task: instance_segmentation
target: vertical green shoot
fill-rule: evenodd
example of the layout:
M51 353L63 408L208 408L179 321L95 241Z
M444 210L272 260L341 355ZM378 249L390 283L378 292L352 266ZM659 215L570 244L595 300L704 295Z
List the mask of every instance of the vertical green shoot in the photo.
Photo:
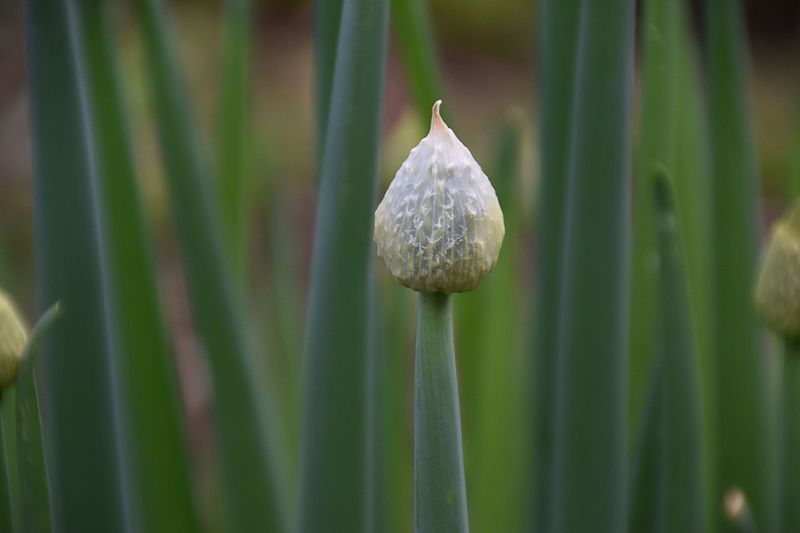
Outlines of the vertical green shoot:
M521 322L522 305L518 277L519 197L517 193L520 174L520 147L522 140L522 116L509 114L500 131L496 157L491 176L503 212L506 232L494 271L469 296L482 293L478 332L471 332L471 338L478 341L472 363L477 375L472 401L475 406L471 460L472 470L468 470L469 504L473 532L486 533L497 531L522 531L526 518L520 510L527 508L523 489L527 478L525 446L529 444L529 435L521 431L530 413L523 399L526 388L524 368L527 360L522 353Z
M398 43L401 57L404 64L404 69L413 102L416 108L423 127L427 126L431 103L444 96L444 88L434 40L434 34L425 0L391 0L391 17L394 36Z
M12 532L15 531L13 527L12 518L11 484L12 482L10 469L13 468L13 463L10 462L7 451L7 430L3 421L0 417L0 530ZM0 401L4 400L8 401L8 393L0 394Z
M159 0L138 0L134 3L143 39L170 199L179 242L182 248L193 319L204 342L209 359L216 404L215 416L228 527L233 531L260 531L277 532L284 530L285 511L282 499L285 495L277 486L276 465L268 429L271 397L263 391L257 379L260 374L250 353L243 325L242 309L236 297L229 263L223 255L222 240L206 167L201 159L197 134L190 119L189 107L162 5Z
M535 295L536 307L533 346L533 449L532 460L533 478L531 516L534 533L547 533L551 530L552 462L554 452L553 433L554 429L557 338L560 320L559 293L561 282L564 231L572 118L572 98L574 91L581 0L542 0L539 17L540 83L539 103L541 130L539 135L541 160L541 187L536 225L538 269L535 274Z
M451 296L440 293L420 293L414 376L414 408L415 533L469 533L467 507L455 356L453 341Z
M634 2L627 0L600 1L587 0L582 7L575 84L562 275L554 425L554 468L551 530L563 533L610 533L624 530L626 520L627 465L626 392L629 251L627 242L629 223L630 105L633 77Z
M325 149L325 138L327 132L335 70L340 27L344 0L314 0L313 8L315 64L314 78L315 86L317 152L320 163Z
M344 0L330 104L330 113L322 163L315 232L305 351L305 414L303 423L302 468L300 486L299 533L357 533L363 530L364 517L366 373L369 355L369 318L374 311L370 304L370 270L374 254L371 239L377 186L378 158L386 52L388 9L387 0Z
M680 0L649 0L644 3L642 97L640 135L635 176L633 215L633 241L631 254L630 375L629 411L630 415L629 435L636 435L639 428L657 345L657 318L656 314L658 286L656 257L658 253L655 206L652 200L652 176L657 167L671 170L674 166L677 80L676 71L677 54L679 47L678 19Z
M54 525L61 531L120 531L124 530L107 345L104 333L105 322L99 262L97 220L93 205L88 121L80 75L82 69L76 5L70 0L35 0L27 3L26 25L35 171L34 176L34 207L39 303L41 308L60 300L64 310L62 318L52 327L43 347L44 364L43 395L47 404L47 457L50 468Z
M49 479L44 453L37 387L37 379L35 371L40 351L40 345L45 334L58 317L60 310L58 304L54 304L42 317L32 331L25 350L17 379L15 412L17 428L17 444L19 450L25 450L19 455L21 526L21 531L28 533L50 533L53 529L51 514Z
M797 503L800 499L800 350L796 343L785 339L781 389L781 441L779 462L780 466L779 475L779 512L777 532L786 533L800 530L800 508Z
M700 396L683 253L672 188L667 174L657 173L655 183L659 256L660 343L660 356L663 360L663 385L664 454L663 467L664 493L664 520L662 530L666 533L699 533L705 529L702 432Z
M215 190L220 214L220 219L226 253L230 260L234 277L240 289L244 288L247 275L247 229L248 195L249 115L249 76L250 0L227 0L225 4L220 96L219 102L216 186Z
M104 2L95 0L81 2L80 10L86 67L84 73L86 80L88 111L93 126L90 140L96 164L92 182L97 211L102 222L98 227L103 275L103 288L107 304L106 314L119 421L117 425L121 442L126 443L119 452L127 488L125 494L131 528L149 531L196 531L199 527L196 517L187 448L183 431L176 376L158 302L156 275L148 240L147 229L140 202L116 64L117 58Z
M741 2L710 0L707 5L707 60L713 185L712 266L716 391L716 427L717 489L715 498L718 502L730 486L740 486L751 505L756 523L769 531L767 505L764 497L766 465L764 452L765 418L758 349L759 335L752 299L756 257L758 174L754 142L752 136L747 98L747 54Z

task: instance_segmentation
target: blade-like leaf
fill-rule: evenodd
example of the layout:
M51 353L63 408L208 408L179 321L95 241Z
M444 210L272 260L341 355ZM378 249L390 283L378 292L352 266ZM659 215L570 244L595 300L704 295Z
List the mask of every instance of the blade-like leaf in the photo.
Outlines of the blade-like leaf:
M99 227L104 292L108 304L107 315L114 381L120 420L118 426L122 443L121 456L127 487L125 494L132 529L148 531L197 531L198 527L189 472L189 459L183 431L176 376L158 303L155 272L137 188L117 70L117 59L105 10L106 2L99 0L84 0L80 8L83 31L90 113L93 120L92 152L96 158L95 198L102 223Z
M27 3L28 72L31 99L34 165L34 207L39 299L40 308L60 300L65 314L52 328L43 346L44 363L43 396L45 400L46 452L51 471L53 522L59 531L124 531L122 510L109 364L99 263L97 214L94 210L91 179L92 171L85 91L81 84L82 59L76 7L70 0L34 0Z
M322 162L315 234L306 340L305 364L306 374L299 521L299 533L357 533L364 528L365 374L368 357L368 317L375 311L369 308L370 268L374 254L371 240L377 183L378 155L385 65L388 6L386 0L344 0L326 143Z
M21 507L21 530L30 533L48 533L52 531L49 481L44 452L35 369L38 359L43 338L60 313L59 304L54 304L41 318L32 331L24 352L16 383L16 404L17 442L19 450L25 450L19 456Z
M207 169L201 160L196 132L191 122L187 101L162 5L158 0L138 0L134 3L141 28L158 122L160 141L173 213L182 250L194 320L208 354L216 404L215 418L218 432L220 460L228 525L234 531L283 531L284 522L281 498L285 496L276 486L274 461L270 454L266 417L271 410L268 397L260 388L256 378L262 374L254 368L254 362L248 350L241 308L237 303L228 262L223 255L216 210L211 198Z
M700 397L689 302L683 252L672 188L667 174L658 172L655 183L656 224L658 231L659 257L659 293L660 307L659 356L663 358L664 397L663 401L664 443L663 477L664 487L664 510L662 531L666 533L699 533L705 529L704 504L703 461Z
M427 127L432 103L444 97L444 91L441 72L438 62L432 27L425 0L391 0L391 17L394 37L397 41L412 99L419 115L422 127Z
M629 252L628 248L630 181L630 116L633 69L634 2L630 0L585 0L581 14L576 74L563 261L555 404L553 510L551 530L562 533L613 532L623 531L626 521L627 454L626 449L626 390Z
M216 181L216 194L225 246L235 278L241 288L245 287L247 263L247 231L248 193L249 115L248 106L250 15L250 0L226 0L225 5L224 32L219 109L218 151Z
M751 129L747 96L747 56L741 1L710 0L707 5L706 23L709 112L711 133L713 200L712 242L713 324L715 350L717 491L715 498L718 502L730 486L740 486L750 502L756 523L769 532L767 504L764 498L766 467L764 450L766 430L761 365L758 358L759 333L752 298L756 258L758 174L755 150Z
M652 199L652 175L657 167L673 169L676 139L675 130L677 76L676 69L679 36L678 29L679 0L649 0L644 3L644 41L642 59L642 101L640 135L634 186L634 219L631 257L630 372L629 412L630 416L629 435L637 434L641 420L656 351L657 299L657 263L654 259L658 253L654 203Z
M664 435L664 399L663 358L656 358L653 362L650 386L636 445L631 482L628 533L666 533L659 529L663 525L664 505L663 461L665 440Z
M787 533L800 530L800 508L797 504L800 498L800 350L797 345L791 341L784 341L784 351L781 389L781 442L779 462L779 519L777 531L781 533Z
M547 533L551 532L553 441L555 406L556 345L560 319L559 292L561 282L568 165L570 155L572 108L581 0L542 0L539 18L540 60L539 87L541 179L536 225L535 320L534 328L532 376L533 386L533 421L532 460L533 478L531 516L534 533Z
M527 507L523 498L527 471L524 452L529 436L519 428L524 427L530 413L523 410L526 385L524 381L525 360L522 353L521 321L522 307L518 273L519 204L517 191L520 180L521 115L510 115L505 122L499 136L496 159L491 176L503 212L506 234L494 271L472 292L484 292L479 335L473 335L479 342L475 364L478 377L472 403L475 407L471 460L472 470L467 472L469 484L469 502L472 530L479 533L490 533L494 531L522 531L524 517L521 510Z
M325 137L327 132L333 87L342 11L344 0L314 0L313 10L314 28L315 74L315 89L317 145L317 152L320 164L325 148Z
M13 507L11 497L13 482L11 475L11 469L13 468L14 462L10 459L8 451L8 442L12 437L6 427L5 420L0 416L0 530L12 532L17 530L13 527L12 509ZM0 400L8 401L9 394L6 392L0 395Z

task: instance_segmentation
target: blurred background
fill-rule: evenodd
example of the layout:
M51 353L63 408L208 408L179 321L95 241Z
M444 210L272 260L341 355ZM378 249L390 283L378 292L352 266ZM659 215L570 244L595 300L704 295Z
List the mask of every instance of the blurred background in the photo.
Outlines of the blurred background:
M296 469L299 443L299 397L307 291L314 224L317 169L313 76L312 12L309 1L254 1L250 79L250 134L248 242L249 319L284 416L287 464ZM529 324L531 290L528 263L535 260L534 227L537 184L536 93L535 2L528 0L429 0L429 4L445 89L443 110L451 125L490 176L495 164L497 139L510 115L521 127L518 181L514 184L521 223L512 243L516 251L520 324ZM215 485L206 479L213 449L208 370L192 330L179 253L170 219L156 132L143 70L142 46L126 1L113 9L136 166L156 253L161 299L177 361L184 404L187 413L194 467L208 492ZM744 3L752 57L751 98L761 172L764 227L785 210L788 175L800 126L800 3L795 0L751 0ZM18 301L27 319L33 323L36 307L31 178L32 166L22 1L0 1L0 285ZM206 146L213 144L220 80L222 5L216 0L169 1L192 106ZM413 103L394 38L390 39L380 169L380 195L409 151L428 130ZM410 387L414 315L413 294L394 286L377 260L376 271L386 289L397 293L404 322L390 349L403 359L393 368L397 381ZM467 478L471 476L470 434L480 408L472 401L468 362L462 369ZM457 322L460 357L470 356L468 309ZM411 404L408 396L397 412L407 429L402 454L410 459ZM702 28L700 2L693 2L693 27ZM206 493L207 503L217 500Z

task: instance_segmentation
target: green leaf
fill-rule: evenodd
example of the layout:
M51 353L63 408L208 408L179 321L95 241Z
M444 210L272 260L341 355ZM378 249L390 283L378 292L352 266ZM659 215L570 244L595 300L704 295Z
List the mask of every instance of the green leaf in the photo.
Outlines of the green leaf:
M12 459L11 454L8 448L11 440L15 438L8 429L5 418L0 416L0 530L12 532L17 531L13 524L13 515L12 510L14 506L12 502L12 493L15 489L12 471L16 462ZM5 391L0 397L1 400L9 401L10 391Z
M34 206L39 304L42 308L60 300L65 314L52 328L43 347L44 363L43 396L45 400L46 452L50 468L54 526L61 531L124 531L122 505L109 366L98 247L98 220L93 203L91 176L93 171L90 151L85 88L80 77L82 56L80 35L75 4L68 0L34 0L27 3L28 70L31 102L34 164Z
M465 485L457 377L453 339L451 296L440 293L427 294L420 293L414 377L414 417L415 533L468 533L466 489Z
M368 360L369 318L375 310L370 308L370 271L374 255L371 243L377 184L380 129L385 68L388 5L385 0L345 0L332 90L327 139L321 166L306 336L307 342L304 362L306 371L299 521L299 533L357 533L363 529L364 516L365 436L365 373Z
M431 107L436 100L444 97L444 88L435 45L430 17L424 0L391 0L391 18L394 36L397 41L412 99L417 110L423 128L427 127L429 120Z
M800 347L790 341L784 341L784 349L781 391L781 441L779 463L779 521L777 531L784 533L800 530L800 508L797 504L800 499L800 416L800 358Z
M190 119L187 99L161 3L157 0L138 0L134 3L140 24L158 122L160 140L172 209L183 254L193 318L205 345L209 360L216 404L215 418L218 431L220 460L228 526L234 531L284 531L282 498L286 495L276 487L275 460L271 455L267 425L271 410L270 397L265 394L257 380L262 373L256 369L246 341L242 311L237 300L227 258L223 254L221 235L210 191L211 180L207 176L208 169L202 162L195 128Z
M691 38L688 9L684 3L679 18L680 39L678 52L676 130L675 164L673 172L678 214L682 231L686 261L691 312L702 397L703 442L706 491L704 499L709 507L706 513L707 529L714 532L718 516L719 501L715 496L716 490L714 478L715 423L714 358L712 343L711 280L711 173L707 116L699 79L699 60L697 50Z
M249 203L248 173L249 153L249 74L250 0L227 0L225 4L219 114L216 185L216 196L220 212L220 218L227 256L230 260L235 278L241 288L245 287L247 268L247 219Z
M555 403L553 505L551 530L562 533L617 532L625 529L627 473L626 392L629 249L628 245L629 213L630 116L633 73L634 2L627 0L600 1L588 0L583 5L578 48L564 245Z
M477 342L474 365L477 377L471 400L476 409L472 434L465 433L465 439L472 437L473 442L466 442L472 469L467 471L469 504L472 527L474 532L523 531L526 517L520 510L525 509L526 453L529 435L522 431L529 419L524 402L527 387L525 372L527 362L522 351L522 301L517 269L518 263L519 213L520 153L523 119L520 114L509 114L500 131L493 170L490 175L503 211L506 233L495 268L469 296L479 293L479 301L484 305L479 309L480 323L471 337Z
M337 55L337 48L344 0L314 0L313 9L314 32L315 68L315 98L317 117L316 123L317 139L317 151L320 163L325 149L325 139L327 133Z
M581 0L543 0L539 19L540 81L539 104L541 129L539 134L541 161L540 172L541 180L536 225L537 256L535 278L535 313L532 374L533 388L533 445L532 462L533 478L531 515L534 533L547 533L551 531L552 462L554 454L555 392L557 338L560 320L559 292L561 285L564 230L572 119L572 99L574 88Z
M642 94L640 136L634 187L633 240L631 256L630 371L629 412L630 416L629 435L635 435L640 425L657 345L657 319L656 315L658 287L656 258L658 254L655 207L652 197L652 176L657 167L673 169L675 156L676 130L677 52L679 48L678 17L681 2L674 0L649 0L644 3L644 41L642 57Z
M158 302L156 276L137 186L118 74L116 70L117 58L106 11L107 3L99 0L86 0L81 3L80 13L83 31L89 111L94 123L90 141L96 161L95 196L100 221L99 232L104 291L108 304L106 312L116 396L118 400L120 437L125 444L120 453L127 486L125 493L132 528L147 531L195 531L199 529L191 485L189 460L184 433L177 379Z
M759 179L747 97L747 55L741 3L724 0L710 0L707 5L706 23L708 80L713 182L712 261L713 325L715 350L717 491L715 499L719 501L726 490L733 486L740 486L750 502L756 523L769 532L769 515L764 494L767 474L765 397L762 388L762 372L758 354L759 334L752 297L757 251L756 247L758 226L757 205Z
M54 304L40 319L32 331L25 348L16 383L16 405L17 443L18 449L24 451L19 456L20 491L21 497L21 531L28 533L49 533L52 529L49 480L43 445L42 431L35 371L43 338L60 314L59 304Z
M382 284L381 300L384 310L384 351L376 356L383 359L382 367L385 373L382 403L383 408L382 421L385 442L382 455L386 470L386 495L383 503L386 531L392 533L406 533L412 530L413 516L413 445L412 441L413 407L413 388L411 384L413 379L414 321L415 293L401 286L387 273Z
M662 532L698 533L705 530L702 429L699 384L697 370L683 252L672 188L668 175L659 172L656 176L655 187L660 270L659 275L660 327L658 343L663 361L664 397L663 401L664 445L663 477L664 483L664 520Z
M653 362L649 390L634 456L631 489L631 497L629 513L629 533L665 533L662 529L664 521L664 460L665 429L664 418L664 399L663 358L658 357Z

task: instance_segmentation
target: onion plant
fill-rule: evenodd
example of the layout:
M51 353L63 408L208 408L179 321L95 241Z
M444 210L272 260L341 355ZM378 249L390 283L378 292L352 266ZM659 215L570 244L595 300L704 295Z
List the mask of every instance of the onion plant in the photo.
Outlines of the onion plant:
M487 178L469 151L440 118L440 100L434 104L430 132L412 151L397 173L375 214L375 240L379 255L393 276L402 284L420 293L414 376L414 455L415 533L431 533L445 531L465 533L469 531L458 391L453 338L451 293L468 291L474 288L495 265L505 232L503 217L496 195Z
M433 106L430 130L399 168L381 201L377 203L384 115L393 116L398 98L384 111L389 15L412 109L425 123L430 104L447 85L426 0L315 0L313 4L315 137L318 175L305 342L301 347L303 287L296 230L282 227L292 208L277 187L268 187L269 264L264 305L252 306L249 250L253 132L260 126L249 115L254 7L252 0L224 0L214 150L206 150L199 119L193 112L164 0L131 1L137 33L118 32L111 3L100 0L31 0L25 4L39 321L28 339L15 311L0 292L0 531L14 533L65 531L247 531L315 533L501 533L531 530L535 533L698 533L800 531L800 259L800 206L775 226L765 251L753 306L751 291L756 273L758 166L747 101L747 53L741 1L707 0L704 63L697 62L686 1L644 0L641 21L641 114L634 131L634 0L543 0L537 3L538 208L532 214L523 200L527 130L518 120L486 126L488 143L499 148L493 184ZM223 522L199 504L168 323L162 310L152 233L139 181L126 101L132 80L120 72L119 33L140 41L194 333L207 360L215 445L209 502L222 501ZM774 361L762 356L756 311L783 342L780 401L770 406L763 373ZM417 292L416 346L411 369L411 292L381 290L376 281L376 252L394 279ZM278 364L262 368L249 328L248 308L268 309L267 355ZM536 236L534 261L526 261L521 242L531 222ZM781 422L774 454L768 421L778 413ZM800 191L800 158L790 189ZM706 77L706 102L701 101L700 74Z

